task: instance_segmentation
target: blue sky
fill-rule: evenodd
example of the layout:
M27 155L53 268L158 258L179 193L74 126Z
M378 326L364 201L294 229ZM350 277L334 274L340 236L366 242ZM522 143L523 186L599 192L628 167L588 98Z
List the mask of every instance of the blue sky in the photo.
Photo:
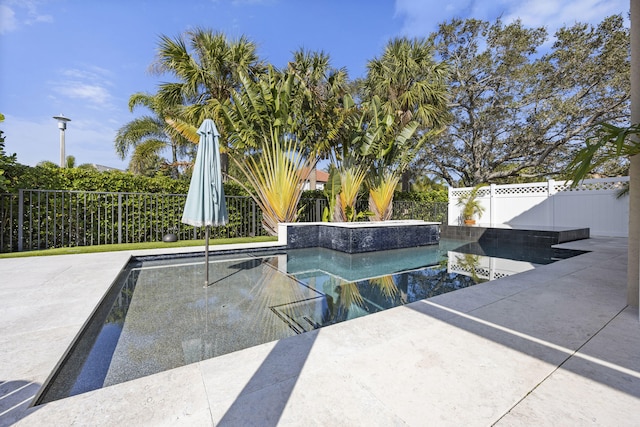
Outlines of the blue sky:
M59 163L59 132L53 116L62 113L71 119L66 134L66 155L75 155L77 164L94 163L125 169L129 159L120 160L115 153L113 142L117 129L145 111L141 109L130 114L127 104L130 95L136 92L155 92L158 83L170 79L149 74L160 34L175 37L194 27L210 28L235 38L244 34L257 44L260 57L279 67L284 66L298 47L330 53L333 67L346 67L352 78L364 76L367 61L380 55L389 38L400 36L426 36L437 29L438 23L457 17L471 17L493 21L499 16L507 23L519 17L526 26L546 26L550 33L562 25L570 25L578 21L596 24L608 15L622 13L627 18L630 0L452 0L448 1L418 0L81 0L0 0L0 111L7 118L0 126L6 137L6 153L17 153L18 162L30 165L46 160Z

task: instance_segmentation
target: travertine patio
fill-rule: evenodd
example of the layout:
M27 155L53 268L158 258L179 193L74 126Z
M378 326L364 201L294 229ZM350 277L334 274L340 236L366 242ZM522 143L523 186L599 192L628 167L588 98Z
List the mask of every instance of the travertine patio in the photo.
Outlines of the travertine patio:
M0 260L0 425L214 425L539 425L638 425L640 421L640 328L637 309L626 306L626 238L594 238L561 245L592 252L530 271L336 325L36 407L28 405L130 255L125 252Z

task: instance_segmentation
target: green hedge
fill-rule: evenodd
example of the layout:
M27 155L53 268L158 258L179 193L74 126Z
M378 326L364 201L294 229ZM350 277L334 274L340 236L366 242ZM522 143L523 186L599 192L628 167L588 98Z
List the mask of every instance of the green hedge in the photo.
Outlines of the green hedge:
M181 224L179 220L189 184L189 179L175 179L165 176L151 177L137 176L127 172L117 171L100 172L84 168L61 168L45 165L33 167L17 164L7 166L5 174L9 181L9 191L14 194L0 195L0 252L16 251L18 228L18 189L71 191L76 193L43 194L24 192L23 232L25 249L112 243L121 230L123 242L157 241L164 233L177 228L181 239L201 238L202 230ZM261 212L254 205L240 185L232 181L224 183L226 196L242 196L228 198L229 225L215 228L214 237L239 237L264 234L261 224ZM393 219L422 219L432 221L444 221L446 214L447 190L435 190L424 193L395 193ZM322 191L304 191L300 204L300 221L321 221L324 208L328 203ZM367 194L359 196L357 211L366 211L368 202ZM117 228L119 209L123 216L122 228ZM83 192L102 192L114 194L83 194ZM144 193L119 196L114 193Z
M85 168L61 168L44 165L34 167L18 164L6 166L5 177L9 179L9 192L15 192L19 189L37 189L60 190L125 192L186 194L189 186L189 178L176 179L166 176L149 177L134 175L128 172L118 171L110 171L100 172ZM427 192L396 192L393 200L400 201L431 202L447 203L448 199L447 189L440 189ZM233 181L224 182L225 194L232 196L244 196L248 195L240 185ZM309 190L303 192L302 199L327 199L322 190ZM368 200L364 192L358 199L362 200Z
M19 189L70 190L85 191L129 192L150 193L186 194L189 186L189 180L185 178L181 179L176 179L166 176L149 177L134 175L128 172L118 171L106 171L102 172L85 168L62 168L46 166L37 166L33 167L17 164L6 168L5 175L9 180L8 188L10 192L15 192ZM235 182L224 182L225 194L232 196L247 196L246 192Z
M394 195L394 201L411 201L429 203L448 203L448 191L445 187L444 189L433 190L426 192L396 192Z

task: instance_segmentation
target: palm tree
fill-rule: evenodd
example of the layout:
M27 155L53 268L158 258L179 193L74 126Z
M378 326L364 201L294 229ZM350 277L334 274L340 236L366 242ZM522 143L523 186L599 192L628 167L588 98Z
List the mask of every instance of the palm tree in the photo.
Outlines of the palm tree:
M345 69L336 69L331 66L329 55L323 52L306 51L302 48L293 53L293 59L288 65L287 72L293 74L300 84L302 90L297 91L296 97L293 101L294 107L297 111L298 122L295 130L300 140L307 142L308 149L326 157L331 146L337 137L339 129L344 124L344 119L341 113L343 98L348 92L347 82L348 76Z
M300 110L298 102L302 97L300 93L306 89L301 80L292 72L280 72L270 65L266 72L255 79L244 73L237 75L242 85L230 94L230 99L223 102L216 99L211 100L210 104L220 116L219 125L227 129L228 142L241 156L232 158L241 176L229 176L244 188L262 210L264 228L271 235L277 234L277 224L283 222L295 222L298 215L297 206L301 196L304 182L307 178L299 171L308 171L315 167L316 157L313 150L308 150L298 136ZM197 141L196 127L183 120L169 120L170 124L184 136L194 142Z
M149 176L153 176L164 167L168 165L165 158L164 158L159 154L167 145L162 141L150 139L137 145L133 153L128 167L129 171L137 175Z
M157 95L151 95L143 93L136 93L129 98L129 108L132 112L138 106L145 106L154 114L139 117L128 123L118 130L115 140L116 153L123 160L133 148L133 153L129 168L132 172L137 174L152 175L165 163L171 168L171 173L174 178L178 178L178 167L181 158L193 150L193 145L170 125L171 117L175 117L179 110L178 106L166 104L164 99ZM169 163L160 155L168 146L171 150L172 158Z
M474 215L480 215L480 216L484 213L485 209L481 201L478 199L479 195L478 196L479 190L486 184L479 184L467 193L460 196L458 200L457 205L462 207L462 214L465 224L475 224Z
M200 28L196 28L174 39L166 36L161 36L155 61L151 70L157 74L170 74L177 78L177 82L164 83L160 85L158 95L167 105L183 105L188 107L184 113L185 121L194 126L208 117L216 120L221 136L220 140L223 153L221 157L223 172L226 172L228 161L226 154L229 150L228 141L228 131L220 117L219 105L229 100L231 96L241 85L239 75L243 74L254 80L265 71L265 66L256 54L256 45L244 36L236 40L230 40L222 33Z
M358 116L351 117L346 123L346 127L350 131L343 134L349 135L342 146L341 160L337 160L336 154L336 164L340 164L340 170L344 169L346 165L357 165L359 170L368 175L366 182L369 192L369 210L372 214L368 218L375 221L391 219L392 211L392 204L394 192L398 183L400 174L413 159L428 137L433 133L429 130L416 137L416 133L419 123L413 119L402 126L394 122L394 117L386 112L378 96L374 95L371 99L362 105L358 112ZM365 181L360 180L353 194L357 194L360 185ZM334 215L335 220L343 220L338 215ZM344 205L340 208L345 209Z
M305 141L306 149L309 154L314 153L323 158L327 157L331 148L339 137L341 128L344 124L345 115L342 106L342 99L347 92L347 84L348 76L345 69L336 69L331 66L329 55L322 51L317 52L300 49L293 53L293 59L288 65L287 71L295 76L300 83L303 90L299 90L293 103L297 113L297 125L295 131L300 141ZM316 173L315 168L309 173L310 189L316 189Z
M242 148L242 159L233 159L248 184L245 188L260 207L263 213L263 227L272 235L277 234L277 223L282 222L295 222L298 214L297 206L302 193L303 183L306 178L300 171L308 171L315 166L316 158L307 152L296 136L296 110L292 101L296 98L301 85L292 73L281 73L269 66L268 72L255 81L246 75L240 75L242 86L238 91L232 94L232 100L220 104L219 108L224 126L228 129L230 143L235 147ZM232 177L242 185L242 181L237 177Z
M426 131L442 130L448 119L446 78L448 71L445 63L437 62L433 59L433 46L425 39L395 38L388 43L382 56L369 61L367 75L363 82L363 95L367 101L378 95L382 103L382 108L385 114L392 117L399 132L412 121L418 122L419 126L415 141ZM408 191L409 187L408 176L403 169L403 191Z

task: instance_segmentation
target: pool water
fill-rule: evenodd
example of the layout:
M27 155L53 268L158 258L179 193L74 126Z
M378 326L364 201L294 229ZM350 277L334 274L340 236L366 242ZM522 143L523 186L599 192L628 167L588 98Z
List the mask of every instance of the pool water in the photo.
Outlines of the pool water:
M501 257L485 255L496 250L473 243L442 239L439 245L351 255L320 248L221 255L210 257L209 271L210 285L203 287L204 258L157 259L151 258L133 260L124 270L41 393L38 404L123 382L344 321L520 272L583 252L548 249L531 252L525 257L519 248L502 248Z

